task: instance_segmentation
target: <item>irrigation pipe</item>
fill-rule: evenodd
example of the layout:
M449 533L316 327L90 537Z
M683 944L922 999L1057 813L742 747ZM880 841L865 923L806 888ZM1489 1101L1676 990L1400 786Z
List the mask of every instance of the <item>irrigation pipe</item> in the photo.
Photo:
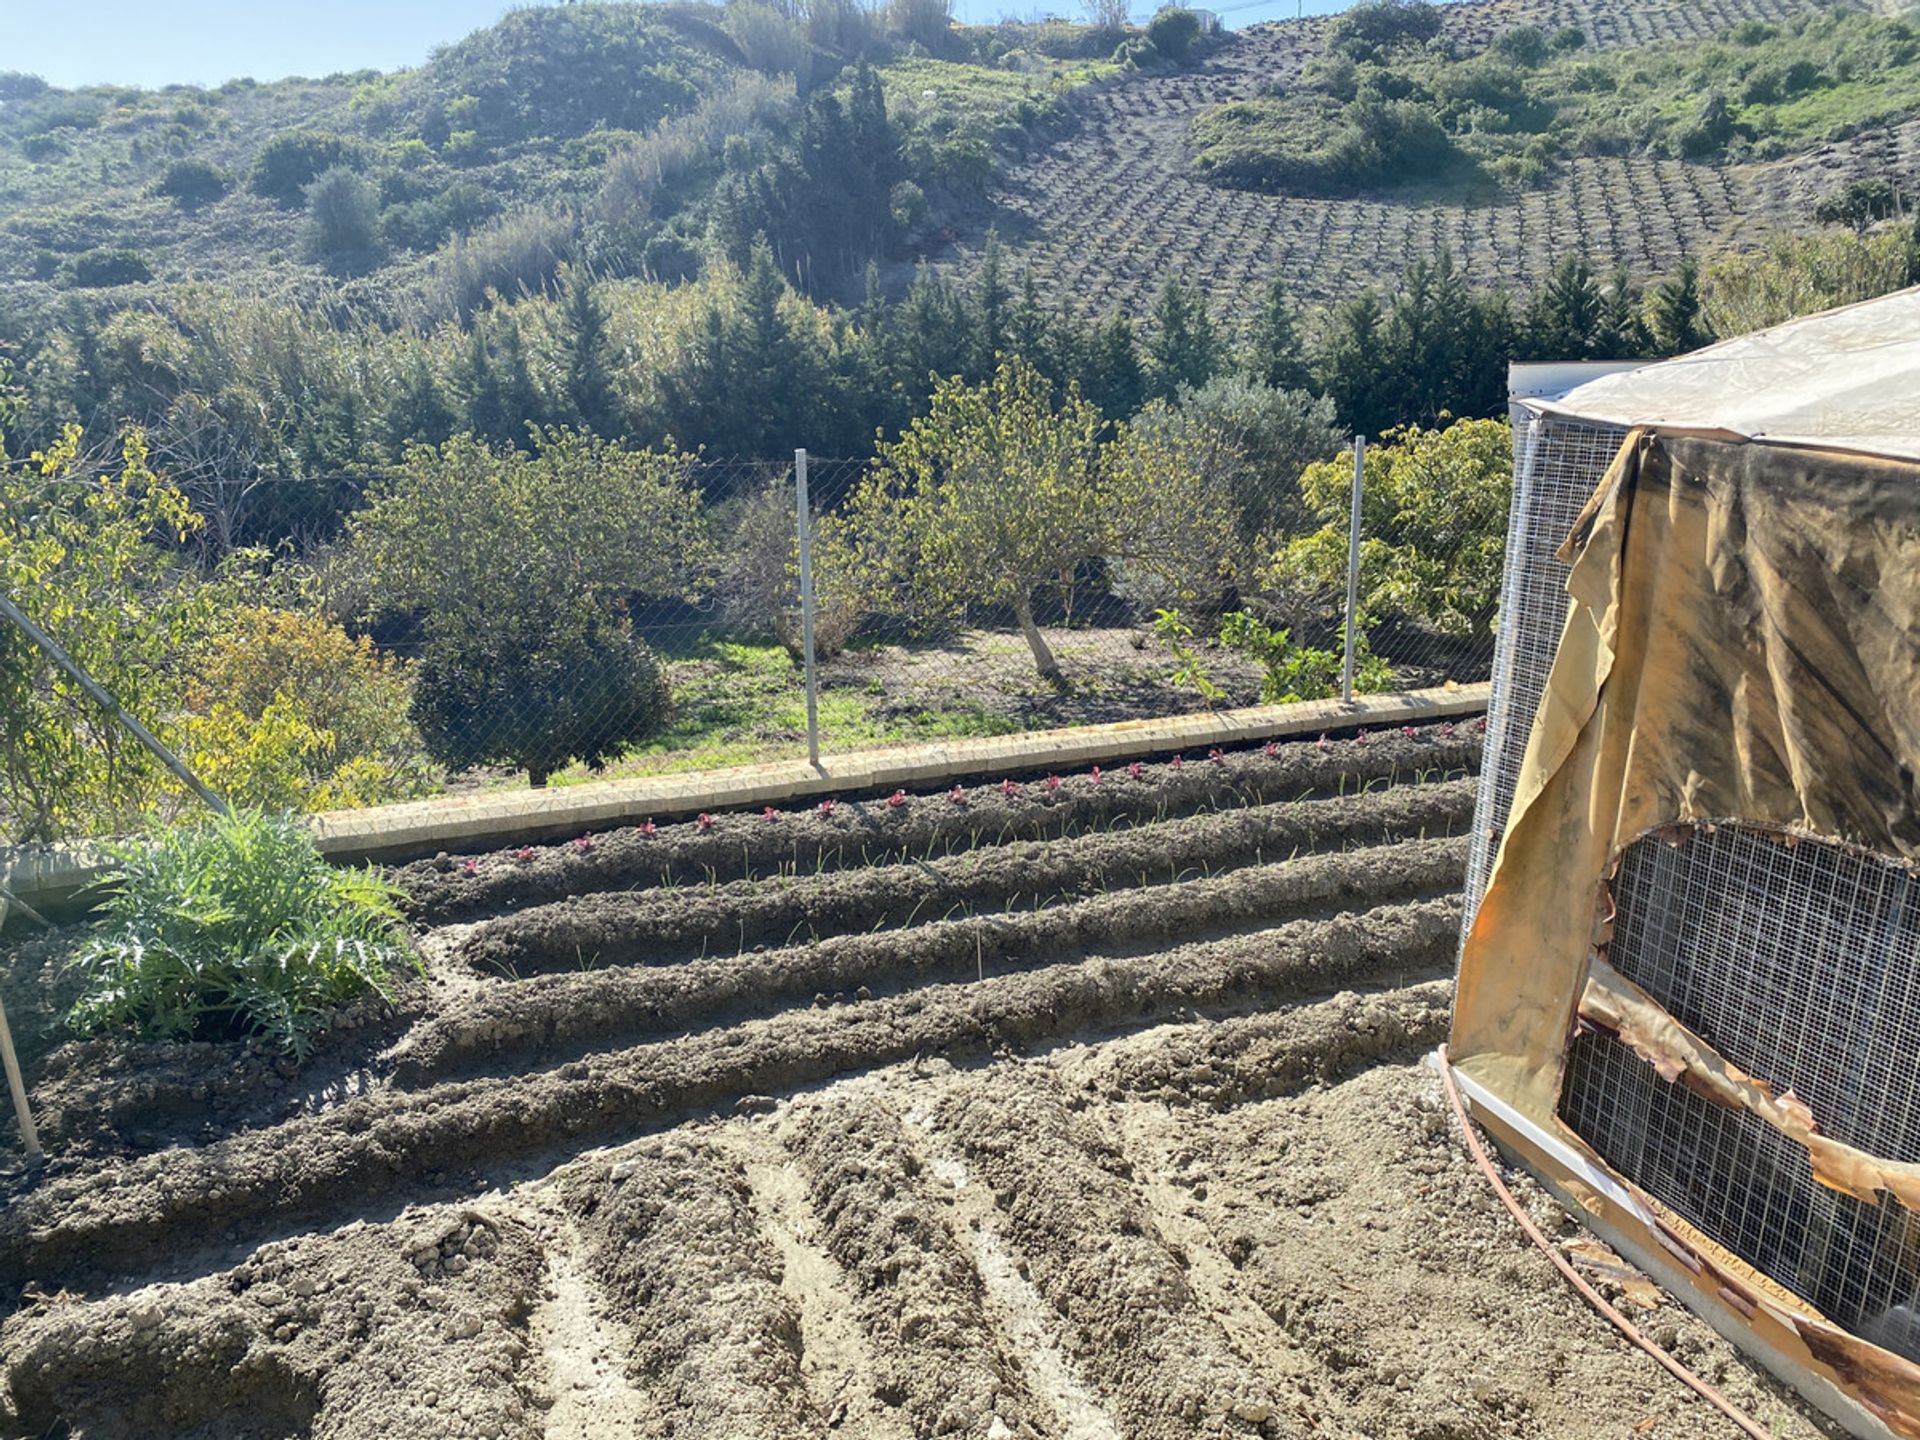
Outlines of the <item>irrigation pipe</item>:
M1435 1054L1455 1117L1469 1148L1482 1172L1529 1238L1579 1292L1627 1338L1724 1415L1745 1434L1757 1440L1771 1440L1770 1433L1712 1387L1644 1335L1630 1319L1603 1297L1548 1240L1504 1183L1473 1128L1454 1078L1444 1043Z

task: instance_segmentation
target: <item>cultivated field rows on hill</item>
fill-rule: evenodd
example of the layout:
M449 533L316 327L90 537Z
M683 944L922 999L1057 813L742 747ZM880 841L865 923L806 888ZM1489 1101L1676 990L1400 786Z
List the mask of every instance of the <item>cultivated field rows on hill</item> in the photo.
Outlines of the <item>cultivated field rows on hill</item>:
M1078 132L1007 168L994 194L1000 222L1043 287L1086 312L1143 312L1168 274L1184 274L1234 311L1252 304L1263 281L1278 275L1300 300L1325 301L1395 277L1409 261L1447 249L1477 281L1526 288L1544 278L1563 255L1582 251L1603 267L1622 262L1642 277L1668 272L1686 255L1759 242L1772 232L1803 226L1815 200L1856 178L1920 181L1913 124L1871 130L1783 162L1725 165L1646 156L1586 156L1568 161L1536 188L1487 190L1469 201L1412 187L1387 195L1329 199L1260 193L1208 184L1189 163L1188 127L1196 115L1229 101L1252 98L1265 86L1291 84L1322 44L1323 20L1257 26L1229 37L1192 71L1131 75L1083 98ZM1739 0L1645 5L1624 0L1494 0L1445 7L1445 34L1469 54L1511 25L1577 26L1593 47L1709 38L1744 20L1779 21L1818 7L1807 0Z

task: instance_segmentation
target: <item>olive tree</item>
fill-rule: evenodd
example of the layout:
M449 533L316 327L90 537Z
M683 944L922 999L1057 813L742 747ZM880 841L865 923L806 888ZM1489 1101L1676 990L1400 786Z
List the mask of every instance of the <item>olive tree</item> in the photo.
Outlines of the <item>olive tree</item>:
M416 619L421 641L411 714L434 757L453 767L505 762L527 770L536 786L570 758L596 765L657 729L667 716L668 697L654 657L633 630L627 606L632 595L685 596L702 583L708 562L700 495L685 456L631 450L565 428L536 432L532 455L460 435L438 446L416 445L352 522L343 567L371 620L402 614Z

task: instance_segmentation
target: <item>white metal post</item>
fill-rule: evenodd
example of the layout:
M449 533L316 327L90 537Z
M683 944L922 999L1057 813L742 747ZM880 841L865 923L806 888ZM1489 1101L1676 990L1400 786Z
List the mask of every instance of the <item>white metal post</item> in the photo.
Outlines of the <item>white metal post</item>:
M804 665L809 759L814 768L819 768L819 741L814 623L814 585L811 549L811 530L807 451L802 448L795 450L795 471Z
M1358 595L1362 522L1362 507L1365 441L1364 435L1356 433L1353 443L1353 473L1345 619L1344 657L1342 675L1342 703L1352 704L1354 695Z

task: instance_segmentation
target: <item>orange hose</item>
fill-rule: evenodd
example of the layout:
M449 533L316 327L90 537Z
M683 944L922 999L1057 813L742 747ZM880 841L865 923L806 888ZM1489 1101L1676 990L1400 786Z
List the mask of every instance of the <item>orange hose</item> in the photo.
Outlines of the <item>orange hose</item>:
M1770 1433L1646 1336L1630 1320L1599 1293L1549 1241L1506 1186L1474 1130L1454 1079L1444 1043L1437 1052L1440 1071L1457 1121L1477 1164L1526 1234L1593 1307L1606 1317L1621 1333L1755 1440L1771 1440Z

